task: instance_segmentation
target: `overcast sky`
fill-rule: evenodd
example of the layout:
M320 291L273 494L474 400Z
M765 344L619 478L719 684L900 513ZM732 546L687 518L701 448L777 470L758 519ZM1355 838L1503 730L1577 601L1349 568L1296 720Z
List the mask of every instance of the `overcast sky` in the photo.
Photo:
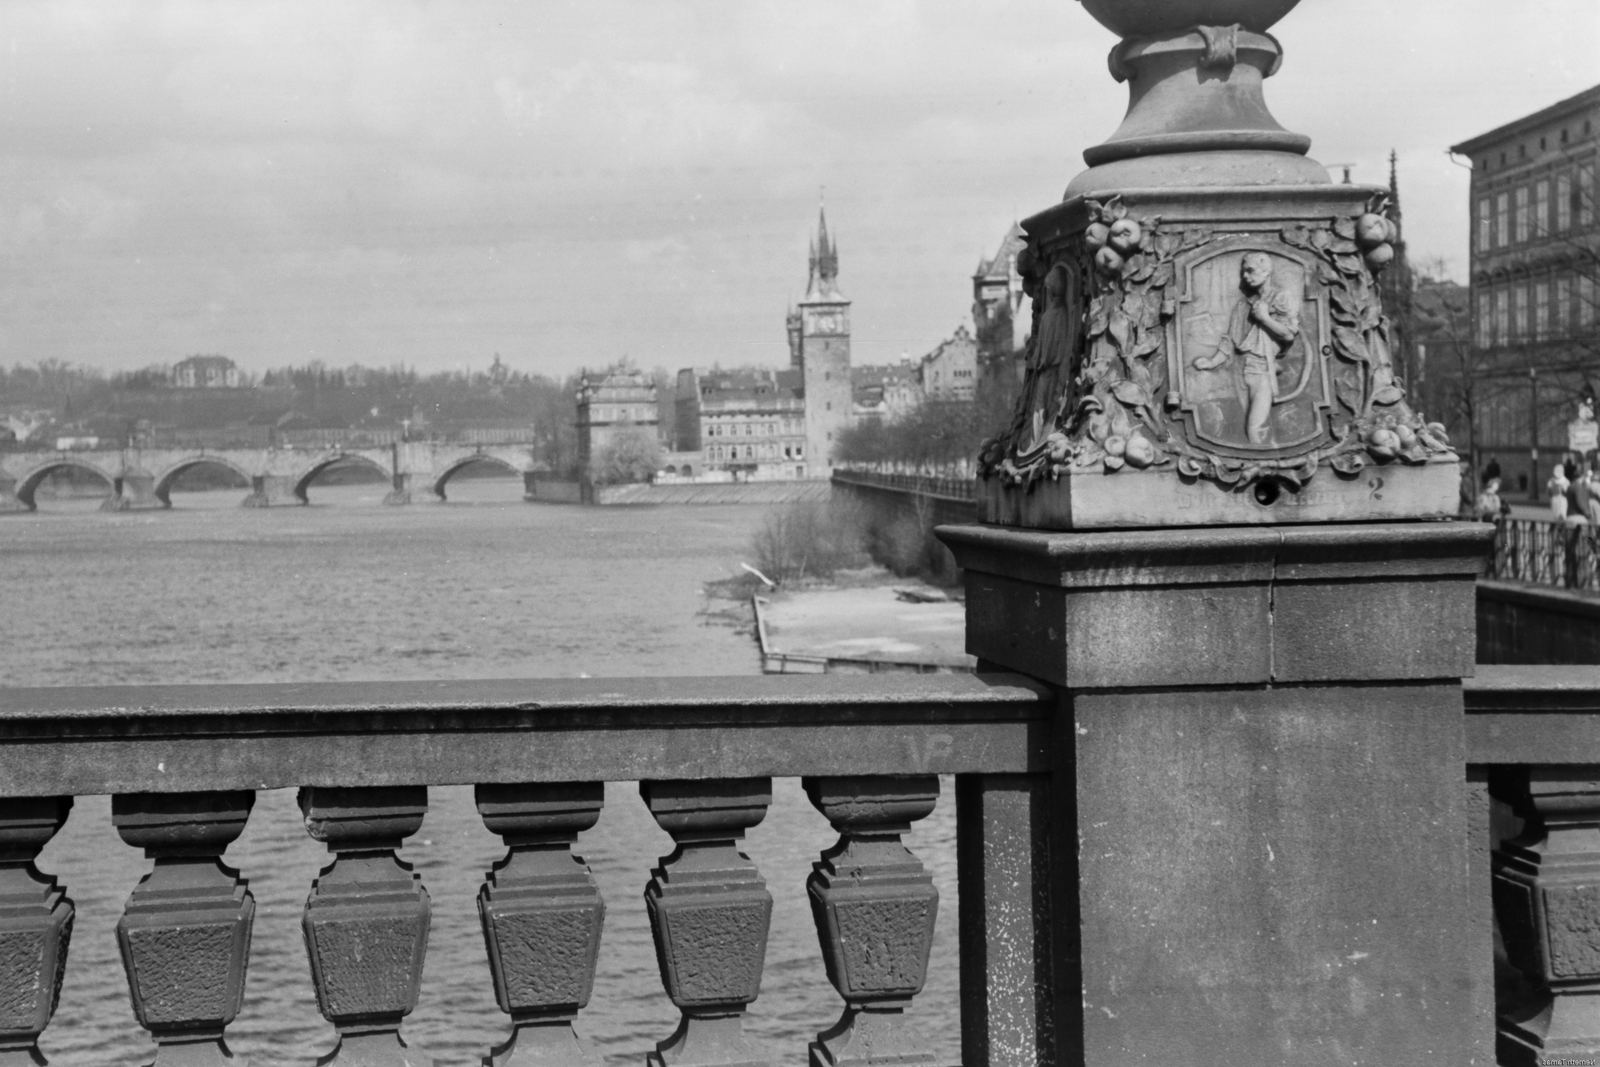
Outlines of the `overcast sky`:
M1080 153L1119 125L1127 95L1105 72L1112 37L1070 0L647 0L203 2L5 2L0 22L0 364L56 357L117 370L218 351L253 369L309 361L481 369L498 353L515 368L558 375L628 355L641 365L785 363L784 310L802 291L820 187L841 249L841 288L853 301L856 363L921 354L969 317L971 273L1013 220L1049 206L1083 164ZM1276 28L1288 55L1267 96L1282 124L1312 137L1314 159L1354 164L1357 181L1385 181L1388 149L1398 149L1407 232L1414 256L1441 256L1465 274L1467 172L1445 155L1447 146L1600 82L1600 3L1590 0L1307 0Z

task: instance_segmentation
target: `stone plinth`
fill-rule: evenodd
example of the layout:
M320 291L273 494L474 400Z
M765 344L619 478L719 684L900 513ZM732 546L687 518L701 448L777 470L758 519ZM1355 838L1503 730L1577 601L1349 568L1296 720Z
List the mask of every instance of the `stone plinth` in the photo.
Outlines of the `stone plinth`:
M1473 670L1474 586L1492 531L1478 524L1411 523L1299 527L1049 533L978 527L941 527L940 534L967 572L968 650L991 664L1044 678L1061 688L1064 727L1056 730L1053 854L1077 865L1079 921L1057 931L1055 982L1081 994L1058 1000L1057 1037L1064 1055L1080 1045L1090 1067L1129 1063L1458 1064L1492 1059L1473 1014L1475 992L1488 978L1490 936L1468 898L1462 678Z

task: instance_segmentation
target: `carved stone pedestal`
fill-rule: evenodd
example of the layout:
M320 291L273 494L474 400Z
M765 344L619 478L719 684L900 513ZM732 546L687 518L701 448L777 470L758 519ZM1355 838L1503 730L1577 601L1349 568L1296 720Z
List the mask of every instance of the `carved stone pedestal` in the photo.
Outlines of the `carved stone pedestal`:
M595 826L605 799L602 782L561 784L481 785L476 788L476 805L488 828L503 838L511 851L489 873L478 900L498 1005L513 1018L513 1034L483 1060L486 1067L592 1067L600 1061L574 1031L572 1022L591 997L605 906L589 869L569 848L580 833Z
M802 781L809 799L842 836L815 865L806 885L829 979L847 1003L841 1020L809 1046L811 1067L866 1067L873 1064L930 1065L937 1061L904 1019L904 1010L923 988L940 897L926 869L900 841L913 823L934 811L940 787L936 775L911 778L857 777L817 777Z
M154 1067L206 1067L244 1064L228 1050L222 1034L242 1005L255 905L246 882L220 860L223 851L243 830L255 799L253 791L220 793L130 794L112 797L113 822L124 841L143 850L156 864L130 897L116 931L137 1019L159 1043Z
M1538 990L1528 1002L1502 1006L1498 1021L1497 1058L1505 1067L1524 1067L1552 1063L1579 1063L1600 1058L1600 937L1596 937L1596 916L1600 914L1600 766L1533 767L1516 781L1494 780L1491 786L1526 820L1523 833L1494 852L1494 903L1508 958Z
M73 804L73 797L0 799L0 1067L20 1067L46 1064L36 1044L57 1007L74 916L74 905L54 879L41 873L33 864L40 851L64 824Z
M677 847L654 872L645 895L665 991L684 1014L679 1028L646 1058L650 1067L767 1067L770 1061L743 1035L742 1018L747 1006L758 998L773 901L757 868L736 846L745 831L761 822L772 799L770 778L725 780L640 782L641 795L660 826L672 835Z
M406 1044L399 1034L401 1023L417 1003L431 915L430 899L417 874L395 855L403 840L420 829L427 807L426 786L353 788L305 787L298 796L308 833L336 854L335 863L321 872L308 899L302 924L320 1011L339 1030L340 1042L320 1063L342 1067L429 1067L432 1058Z
M1490 1038L1476 1029L1475 1000L1489 979L1488 935L1469 887L1462 678L1474 669L1476 579L1493 529L1476 524L1413 524L1049 533L980 527L939 528L966 574L969 653L1061 687L1062 724L1054 730L1053 855L1077 864L1078 922L1060 916L1055 956L1057 1058L1097 1067L1177 1062L1192 1067L1288 1062L1313 1067L1359 1062L1450 1065L1490 1061Z

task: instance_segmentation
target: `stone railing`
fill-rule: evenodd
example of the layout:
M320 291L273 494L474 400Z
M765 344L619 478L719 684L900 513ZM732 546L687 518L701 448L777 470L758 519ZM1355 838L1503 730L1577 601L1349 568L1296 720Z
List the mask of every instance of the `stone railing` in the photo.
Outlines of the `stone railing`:
M115 832L152 861L115 927L136 1018L159 1045L157 1064L231 1063L223 1037L243 1005L256 907L246 877L220 860L249 820L257 790L297 786L304 829L333 859L311 884L301 922L318 1010L338 1031L338 1043L324 1064L428 1064L426 1050L406 1047L398 1031L417 1002L433 911L428 889L396 852L421 826L432 786L472 784L483 824L506 843L505 857L487 872L476 897L493 982L481 990L508 1016L508 1039L484 1063L595 1063L576 1034L594 989L597 952L608 907L588 869L570 850L602 813L605 781L636 781L651 815L677 846L654 870L644 893L664 991L682 1019L648 1057L656 1065L793 1063L802 1050L757 1047L741 1020L759 994L774 893L809 897L827 975L845 1006L809 1047L813 1065L935 1063L903 1012L923 988L940 899L927 869L900 840L938 801L941 774L955 774L964 1062L1026 1065L1054 1061L1043 830L1053 698L1046 688L1011 675L474 682L0 690L0 1064L41 1063L36 1041L52 1021L76 916L71 889L34 865L79 796L110 794ZM807 797L839 834L803 885L770 885L738 843L766 814L774 777L801 777Z
M1506 517L1497 521L1491 577L1506 581L1518 581L1600 593L1600 531L1590 525L1560 523L1544 519L1523 519Z
M301 920L317 1007L339 1033L331 1063L429 1063L425 1050L403 1046L399 1026L417 1002L433 905L420 876L395 854L421 824L431 785L474 784L480 818L508 849L483 879L477 898L491 977L481 994L507 1016L507 1039L485 1063L594 1063L578 1035L595 986L596 956L609 905L572 847L601 815L604 781L637 781L648 810L677 846L653 871L644 892L664 993L681 1017L648 1058L657 1065L772 1064L797 1058L800 1050L758 1047L741 1022L758 995L774 894L809 898L827 976L843 1002L840 1019L809 1045L812 1065L936 1063L903 1013L922 989L939 899L931 877L901 837L936 805L941 773L955 774L964 1064L1120 1063L1080 1051L1084 1004L1051 975L1071 973L1105 947L1075 937L1077 855L1050 861L1050 811L1070 817L1093 782L1062 764L1056 700L1047 688L1008 674L0 690L0 1064L33 1063L66 969L75 913L70 890L33 863L79 796L110 794L114 830L152 861L115 927L136 1018L161 1046L156 1063L226 1063L224 1033L244 1002L255 906L247 880L219 858L249 820L256 790L297 786L304 829L333 859L311 884ZM1465 685L1465 750L1434 753L1436 760L1463 761L1469 826L1434 828L1472 841L1473 926L1436 932L1442 943L1471 944L1476 972L1440 994L1471 999L1483 1063L1533 1064L1600 1049L1600 879L1600 667L1482 667ZM738 843L765 815L774 777L799 776L811 802L840 835L803 885L771 885Z

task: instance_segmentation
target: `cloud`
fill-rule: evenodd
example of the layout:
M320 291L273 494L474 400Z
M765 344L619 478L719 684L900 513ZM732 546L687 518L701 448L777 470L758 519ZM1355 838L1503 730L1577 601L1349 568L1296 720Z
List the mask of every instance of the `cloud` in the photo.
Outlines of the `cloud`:
M804 285L806 243L821 186L843 250L841 282L855 303L856 357L864 362L927 350L968 313L971 271L1014 219L1050 205L1081 165L1081 150L1116 129L1127 94L1105 74L1111 36L1067 0L997 0L981 5L933 0L540 0L355 0L222 4L192 0L13 0L0 12L0 288L0 362L51 356L122 367L220 349L257 368L305 358L452 367L500 352L527 369L557 374L628 352L643 363L784 362L783 311ZM1444 155L1445 146L1600 81L1593 0L1528 0L1513 21L1491 0L1429 0L1404 6L1351 0L1300 6L1279 28L1288 60L1267 94L1282 122L1313 137L1316 158L1357 164L1357 180L1383 180L1389 148L1399 150L1412 250L1466 261L1465 174Z

